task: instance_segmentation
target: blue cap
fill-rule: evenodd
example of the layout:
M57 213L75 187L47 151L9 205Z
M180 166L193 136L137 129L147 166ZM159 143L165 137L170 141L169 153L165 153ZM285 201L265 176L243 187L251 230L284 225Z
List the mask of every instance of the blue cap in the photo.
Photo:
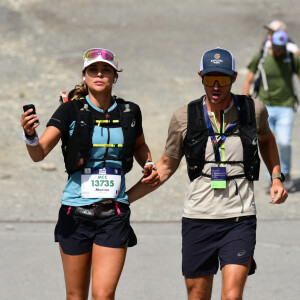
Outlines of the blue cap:
M272 44L278 46L285 46L287 44L288 40L288 35L285 31L281 30L274 32L272 36Z
M210 72L219 72L232 76L235 72L235 60L232 54L228 51L224 49L219 48L215 48L204 53L204 54L201 59L200 66L200 75L204 75Z

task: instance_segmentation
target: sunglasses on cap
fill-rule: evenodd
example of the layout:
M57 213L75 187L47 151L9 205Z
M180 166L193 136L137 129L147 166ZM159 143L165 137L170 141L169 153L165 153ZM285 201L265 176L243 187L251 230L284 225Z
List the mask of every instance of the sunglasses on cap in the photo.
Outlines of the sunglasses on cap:
M118 67L118 60L114 53L106 49L98 48L93 48L86 51L83 56L83 60L84 64L90 64L90 61L94 60L100 56L101 56L102 59L112 63L111 64L117 69Z
M212 76L204 76L206 75L202 76L202 82L205 86L212 87L213 87L216 81L218 81L218 84L222 87L224 87L232 84L232 76Z

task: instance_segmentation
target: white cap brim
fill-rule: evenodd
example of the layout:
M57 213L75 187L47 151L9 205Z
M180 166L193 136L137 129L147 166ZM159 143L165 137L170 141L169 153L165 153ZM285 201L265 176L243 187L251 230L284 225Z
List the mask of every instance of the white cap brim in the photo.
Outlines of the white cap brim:
M101 57L101 55L100 55L94 59L85 59L83 66L83 67L82 71L83 70L87 67L93 64L94 63L98 62L102 62L106 63L110 65L117 71L119 71L112 61L106 60Z

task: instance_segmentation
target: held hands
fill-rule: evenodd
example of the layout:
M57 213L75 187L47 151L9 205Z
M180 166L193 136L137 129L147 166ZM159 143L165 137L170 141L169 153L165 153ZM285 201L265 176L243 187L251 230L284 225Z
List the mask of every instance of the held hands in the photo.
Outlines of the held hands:
M30 137L35 135L35 130L39 125L38 118L36 114L31 114L33 111L33 109L30 109L23 113L20 121L26 135Z
M154 187L159 183L160 179L160 178L155 165L154 163L150 161L146 161L145 165L144 166L143 173L144 175L141 181L142 182L147 184L151 186L152 187Z
M274 204L279 204L284 203L288 196L288 194L286 190L285 190L281 181L279 180L281 179L273 179L272 184L270 191L270 193L272 200L268 202Z

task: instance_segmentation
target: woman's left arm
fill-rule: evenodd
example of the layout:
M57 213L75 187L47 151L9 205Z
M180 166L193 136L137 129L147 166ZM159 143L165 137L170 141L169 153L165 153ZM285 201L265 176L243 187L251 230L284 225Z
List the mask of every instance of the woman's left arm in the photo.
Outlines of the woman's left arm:
M143 169L144 174L144 178L145 178L151 175L151 180L147 181L147 184L154 186L158 184L160 178L154 163L152 162L152 158L149 147L148 146L145 141L144 134L143 134L136 139L136 144L135 153L134 155L136 159L139 164Z
M152 161L152 159L149 147L148 146L145 141L144 134L141 134L136 140L136 144L134 156L137 161L141 167L145 167L144 166L147 160L150 161Z

